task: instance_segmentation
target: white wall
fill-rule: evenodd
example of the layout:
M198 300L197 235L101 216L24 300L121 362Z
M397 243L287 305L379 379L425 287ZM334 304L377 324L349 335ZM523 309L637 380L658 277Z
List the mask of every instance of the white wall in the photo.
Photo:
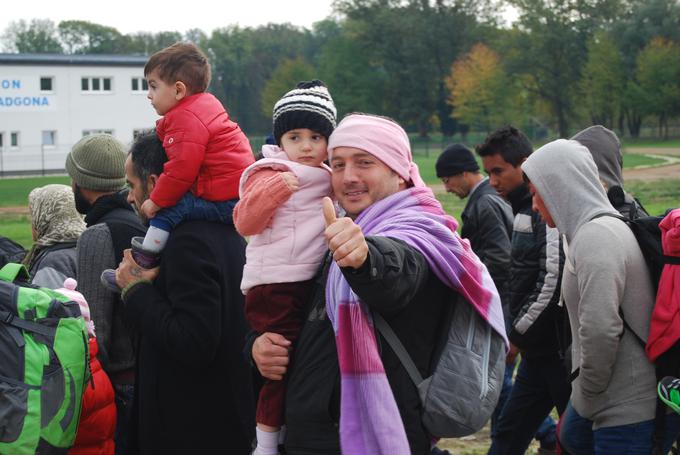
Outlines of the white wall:
M0 65L0 132L3 136L3 143L0 152L0 172L55 170L64 169L64 159L72 145L82 138L84 130L112 130L114 136L127 146L131 144L134 130L152 128L158 117L146 97L146 92L133 92L131 88L131 77L143 77L143 66L135 67L56 65L6 65ZM89 76L111 77L112 92L97 93L81 91L81 78ZM42 131L56 130L56 146L42 147ZM40 92L40 77L53 77L53 92ZM11 134L14 130L19 132L19 147L11 147ZM22 101L18 107L14 101L18 98Z

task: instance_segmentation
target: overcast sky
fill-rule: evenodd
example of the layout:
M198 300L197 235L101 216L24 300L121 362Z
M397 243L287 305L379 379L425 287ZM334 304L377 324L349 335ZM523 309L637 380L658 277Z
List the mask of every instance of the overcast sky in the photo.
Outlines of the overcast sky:
M203 0L194 1L162 0L120 0L90 1L78 0L49 1L41 0L3 0L0 9L0 32L4 31L10 22L22 19L29 20L35 18L50 19L57 24L63 20L83 20L114 27L125 34L141 31L178 31L182 33L191 28L200 28L209 34L213 29L229 25L252 26L269 23L290 23L311 28L312 24L331 15L331 0L239 0L210 2Z

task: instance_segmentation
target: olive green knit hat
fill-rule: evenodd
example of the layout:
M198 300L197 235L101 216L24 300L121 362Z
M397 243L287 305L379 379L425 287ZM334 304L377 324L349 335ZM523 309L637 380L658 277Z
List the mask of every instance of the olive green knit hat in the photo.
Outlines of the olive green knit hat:
M84 137L74 145L67 157L65 165L67 172L79 187L97 191L119 191L125 186L125 169L126 152L122 143L109 134L92 134Z

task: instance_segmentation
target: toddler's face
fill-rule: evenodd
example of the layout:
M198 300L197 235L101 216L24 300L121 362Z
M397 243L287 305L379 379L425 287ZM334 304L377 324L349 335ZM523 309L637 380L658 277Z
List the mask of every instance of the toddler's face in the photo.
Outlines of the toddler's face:
M168 84L159 78L158 70L154 68L146 77L148 83L149 89L147 97L158 114L162 116L166 113L179 102L177 88L172 84Z
M281 147L286 153L291 160L301 164L317 167L327 158L327 139L321 134L309 129L303 128L288 131L281 136Z

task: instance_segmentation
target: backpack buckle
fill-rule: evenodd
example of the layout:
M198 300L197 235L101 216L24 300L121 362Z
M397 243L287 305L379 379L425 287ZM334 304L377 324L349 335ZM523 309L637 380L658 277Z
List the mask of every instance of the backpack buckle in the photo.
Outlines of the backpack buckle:
M4 320L2 321L10 326L14 318L14 314L10 312L2 312L0 314L5 313L5 314L2 320Z

